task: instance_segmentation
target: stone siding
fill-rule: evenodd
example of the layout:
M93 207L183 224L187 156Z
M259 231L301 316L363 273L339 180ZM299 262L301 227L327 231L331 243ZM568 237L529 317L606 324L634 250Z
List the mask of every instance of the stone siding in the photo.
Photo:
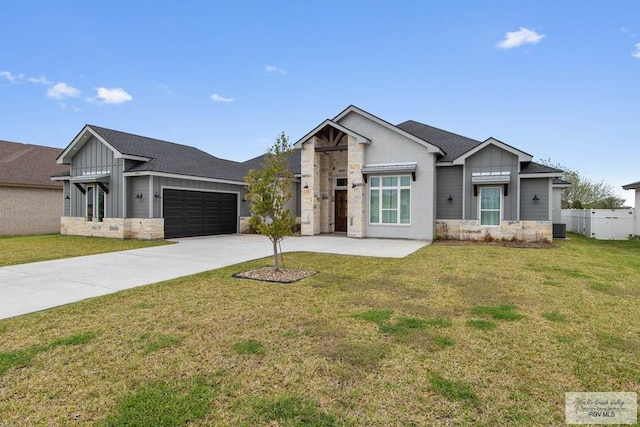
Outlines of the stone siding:
M121 239L133 239L152 240L164 238L164 218L106 218L101 222L88 222L82 217L62 217L60 224L60 233L63 235L72 235L96 237L103 237Z
M551 242L553 238L552 221L502 221L500 227L492 226L481 226L479 220L436 220L436 237L446 239L473 240L485 240L488 238L499 240L516 240L533 242L534 241L547 241Z

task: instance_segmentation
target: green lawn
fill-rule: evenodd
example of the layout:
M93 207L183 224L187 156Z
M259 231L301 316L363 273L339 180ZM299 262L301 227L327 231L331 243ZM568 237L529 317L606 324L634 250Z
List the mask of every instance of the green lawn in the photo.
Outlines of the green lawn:
M431 245L402 260L305 253L287 255L287 267L313 269L320 273L294 284L286 285L231 278L232 274L269 263L261 260L118 293L39 313L0 322L0 425L203 426L217 425L360 426L454 425L564 425L565 391L640 391L640 241L601 242L573 235L549 249L521 249L479 245Z
M11 265L57 259L86 255L142 248L167 244L165 240L155 241L131 240L124 240L75 236L64 236L57 234L41 235L19 236L0 237L0 267Z

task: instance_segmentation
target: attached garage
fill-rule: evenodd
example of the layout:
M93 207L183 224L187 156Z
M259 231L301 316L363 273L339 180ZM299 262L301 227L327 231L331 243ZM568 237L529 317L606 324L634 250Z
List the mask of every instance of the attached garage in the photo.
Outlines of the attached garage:
M171 238L238 233L238 193L232 193L196 191L188 190L164 189L163 194L164 238Z

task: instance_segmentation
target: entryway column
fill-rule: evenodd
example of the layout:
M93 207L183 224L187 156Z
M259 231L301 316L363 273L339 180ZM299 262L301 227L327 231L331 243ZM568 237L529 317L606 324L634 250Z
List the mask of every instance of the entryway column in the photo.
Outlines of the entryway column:
M354 237L359 238L364 237L365 217L365 186L362 174L362 168L365 161L364 148L364 144L358 143L354 137L348 136L348 200L348 204L347 233L348 237Z
M302 145L301 152L301 235L315 235L320 233L320 223L319 200L320 189L319 168L317 164L317 156L315 149L317 138L313 137Z

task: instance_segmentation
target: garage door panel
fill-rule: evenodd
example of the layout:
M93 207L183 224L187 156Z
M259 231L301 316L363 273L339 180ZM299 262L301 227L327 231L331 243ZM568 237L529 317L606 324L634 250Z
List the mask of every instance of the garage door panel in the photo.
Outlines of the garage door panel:
M183 190L173 190L165 189L163 195L165 227L165 237L169 238L176 237L187 237L205 235L237 233L237 194Z

